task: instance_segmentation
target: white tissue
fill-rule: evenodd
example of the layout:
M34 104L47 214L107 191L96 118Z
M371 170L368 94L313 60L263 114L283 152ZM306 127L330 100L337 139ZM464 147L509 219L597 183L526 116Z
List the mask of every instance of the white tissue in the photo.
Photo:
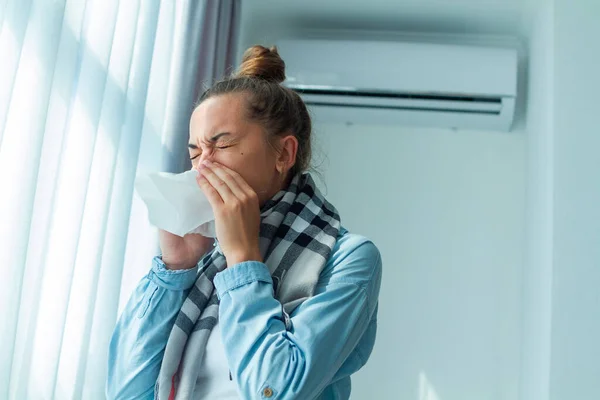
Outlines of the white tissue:
M136 190L148 208L148 216L152 225L179 236L183 236L188 233L197 233L209 237L216 237L213 211L209 201L198 186L196 178L199 172L193 169L180 174L161 172L137 176L135 184Z

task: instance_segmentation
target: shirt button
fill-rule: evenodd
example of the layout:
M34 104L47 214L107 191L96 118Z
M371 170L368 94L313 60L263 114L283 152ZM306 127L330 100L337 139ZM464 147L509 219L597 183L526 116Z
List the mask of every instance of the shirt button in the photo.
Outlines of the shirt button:
M268 398L272 397L273 393L272 389L268 387L263 390L263 395Z

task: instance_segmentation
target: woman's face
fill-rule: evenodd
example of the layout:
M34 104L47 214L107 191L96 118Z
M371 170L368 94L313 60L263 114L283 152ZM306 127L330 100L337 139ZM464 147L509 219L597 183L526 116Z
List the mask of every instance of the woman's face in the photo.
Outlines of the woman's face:
M281 155L268 143L264 129L259 123L251 121L246 118L246 106L243 92L212 97L202 102L193 112L190 122L190 129L189 152L193 167L197 168L203 160L209 160L219 163L239 173L258 195L261 206L281 189L282 184L281 161Z

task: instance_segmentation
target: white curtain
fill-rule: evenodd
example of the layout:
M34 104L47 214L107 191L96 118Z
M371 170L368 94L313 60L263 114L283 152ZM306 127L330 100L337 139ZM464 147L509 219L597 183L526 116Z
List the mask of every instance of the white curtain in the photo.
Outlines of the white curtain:
M0 399L104 399L108 342L118 314L138 280L145 274L157 249L156 232L148 225L145 210L132 189L136 174L157 170L180 171L186 168L188 121L194 102L204 86L221 77L232 63L239 15L239 0L67 0L0 0L0 260L2 267L0 282Z

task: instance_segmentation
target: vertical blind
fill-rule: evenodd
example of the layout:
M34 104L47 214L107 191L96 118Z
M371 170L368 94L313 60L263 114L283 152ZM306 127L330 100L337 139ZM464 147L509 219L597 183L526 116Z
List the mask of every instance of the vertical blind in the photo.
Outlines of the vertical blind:
M136 174L159 170L178 171L185 169L188 121L196 98L203 88L224 75L233 62L239 19L239 1L160 0L0 0L0 255L3 267L0 289L0 399L89 399L104 398L108 343L118 314L157 249L156 232L148 223L143 205L132 190Z

